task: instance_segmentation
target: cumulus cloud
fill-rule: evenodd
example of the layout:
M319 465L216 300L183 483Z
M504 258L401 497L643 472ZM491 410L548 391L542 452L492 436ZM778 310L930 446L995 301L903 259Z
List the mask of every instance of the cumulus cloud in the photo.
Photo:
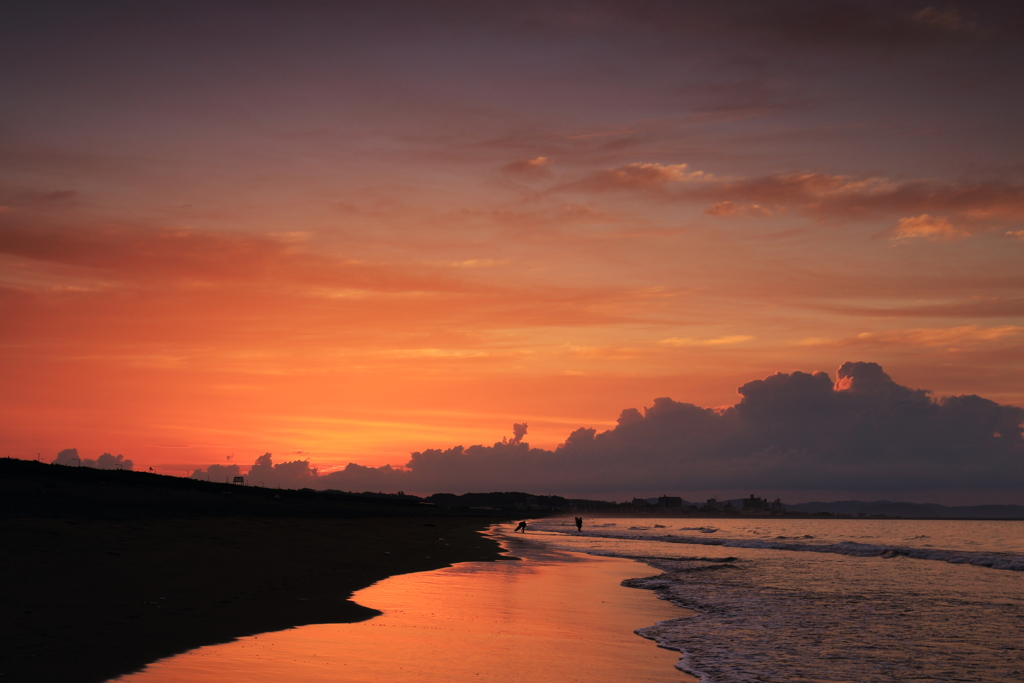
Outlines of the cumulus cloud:
M723 408L705 408L664 397L655 399L650 407L623 409L614 428L601 432L585 426L575 430L554 450L532 448L525 441L527 424L513 425L513 436L493 444L416 451L404 467L368 467L352 463L341 470L322 475L305 460L273 465L270 453L261 456L249 473L249 482L273 486L426 493L507 490L540 491L590 495L618 491L803 490L921 492L956 489L978 491L1024 487L1024 409L972 395L935 398L928 391L899 385L875 362L845 362L833 379L825 372L780 373L741 385L739 403Z
M235 464L227 465L212 464L204 470L198 469L192 473L191 478L215 482L219 482L222 480L227 483L232 482L234 477L241 476L241 471L240 466Z
M310 487L315 484L318 477L318 469L310 467L309 459L284 462L275 465L272 461L272 454L268 452L259 457L248 472L248 477L251 484L260 484L268 487L297 488Z
M574 431L554 450L532 448L524 440L528 425L515 423L512 436L490 446L479 445L414 452L405 467L368 467L352 463L341 470L322 475L305 460L274 464L270 453L259 457L247 476L250 483L287 488L329 488L353 491L414 491L419 493L506 490L543 491L591 495L615 491L683 491L751 489L918 492L951 489L982 491L1024 486L1024 410L971 395L935 398L927 391L898 385L877 363L848 362L839 367L834 381L824 372L779 373L739 387L740 403L724 408L704 408L663 397L644 409L628 408L621 412L615 428L601 432L584 426ZM237 466L213 466L193 477L229 475Z
M60 451L52 464L57 464L69 466L78 466L112 470L117 469L132 470L134 464L132 460L125 459L123 455L119 454L115 456L109 453L104 453L95 459L86 458L84 459L80 458L76 448L71 448Z
M225 465L213 464L204 469L196 469L190 478L220 482L222 480L231 483L236 476L245 476L246 484L271 488L297 489L302 488L324 488L318 469L311 467L308 459L274 463L272 454L268 452L258 457L247 473L243 474L238 464Z
M81 464L77 449L75 448L68 449L65 449L59 452L51 464L56 464L68 466L77 466Z
M527 434L528 426L525 422L521 424L517 423L513 425L513 438L511 443L515 444L519 444L525 436Z
M83 462L83 466L87 466L94 467L98 469L116 469L131 470L133 467L133 461L126 459L119 453L116 457L109 453L103 453L95 460L87 459Z

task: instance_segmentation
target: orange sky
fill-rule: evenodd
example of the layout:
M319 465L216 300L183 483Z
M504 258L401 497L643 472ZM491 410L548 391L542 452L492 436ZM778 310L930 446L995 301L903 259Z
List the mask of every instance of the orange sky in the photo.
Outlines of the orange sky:
M26 9L0 30L0 90L9 93L0 115L0 454L51 460L59 449L122 453L138 468L177 473L234 458L244 466L265 451L321 466L404 464L410 451L493 442L527 421L531 445L552 448L578 427L609 428L624 407L644 407L661 395L704 406L733 405L740 384L780 371L834 371L843 361L876 361L901 385L1024 406L1024 176L1020 161L1021 43L1000 32L999 10L873 8L892 30L875 34L803 6L768 16L740 3L723 10L665 9L664 21L631 13L614 2L563 10L456 11L420 16L415 11L261 10L64 8L50 13ZM821 19L814 34L800 18Z

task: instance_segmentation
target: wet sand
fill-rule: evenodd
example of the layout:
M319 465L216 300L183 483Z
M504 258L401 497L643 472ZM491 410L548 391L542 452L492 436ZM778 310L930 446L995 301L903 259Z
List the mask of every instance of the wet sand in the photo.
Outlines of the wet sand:
M352 592L392 575L432 570L465 560L493 560L499 556L497 543L477 533L496 518L420 506L413 502L236 487L140 473L62 467L0 458L0 584L4 592L0 632L0 681L98 683L141 668L151 662L199 647L300 625L360 621L379 614L347 599Z
M680 656L634 634L633 630L661 620L685 616L687 612L657 598L652 592L620 587L622 579L647 575L652 569L636 562L548 550L526 537L508 534L511 525L504 525L503 544L522 560L492 563L465 563L435 571L391 577L354 594L353 600L384 614L363 623L306 626L282 632L266 633L223 645L208 647L150 665L144 672L118 678L119 683L174 683L185 680L196 683L264 682L294 680L315 683L331 681L400 683L412 680L424 683L509 682L649 682L682 683L697 680L673 668Z

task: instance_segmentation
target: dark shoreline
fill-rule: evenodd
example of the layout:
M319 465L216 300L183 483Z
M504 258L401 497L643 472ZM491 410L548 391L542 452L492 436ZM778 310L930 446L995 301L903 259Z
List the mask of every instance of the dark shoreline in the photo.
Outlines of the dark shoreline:
M142 473L71 468L0 458L0 537L4 558L0 570L5 597L0 650L0 680L98 683L139 669L153 661L205 645L306 624L351 622L372 618L377 612L347 600L353 592L391 575L436 569L461 561L500 559L498 543L477 533L491 523L511 519L506 513L450 510L399 500L236 487Z
M569 518L577 514L585 514L591 518L667 519L722 520L744 519L765 520L856 520L875 521L879 520L950 521L1024 521L1021 517L952 517L865 515L805 513L758 514L754 513L679 513L671 511L662 511L637 513L576 510L572 512L546 512L537 516Z

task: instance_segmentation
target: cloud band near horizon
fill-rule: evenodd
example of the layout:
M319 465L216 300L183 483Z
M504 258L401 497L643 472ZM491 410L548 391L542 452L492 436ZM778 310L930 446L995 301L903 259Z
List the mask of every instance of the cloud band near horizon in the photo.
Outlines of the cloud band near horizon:
M261 456L248 475L270 486L422 493L518 490L580 496L627 490L673 492L746 489L765 490L929 492L959 488L980 492L1024 486L1024 408L999 404L975 395L933 398L929 391L899 386L876 363L844 362L834 383L826 372L778 374L740 386L741 402L725 408L705 408L660 397L642 411L632 408L622 410L615 428L599 433L593 428L579 428L554 450L532 448L522 439L527 426L517 424L515 438L490 445L415 451L404 468L363 466L352 462L343 469L322 475L305 460L273 464L271 454Z

